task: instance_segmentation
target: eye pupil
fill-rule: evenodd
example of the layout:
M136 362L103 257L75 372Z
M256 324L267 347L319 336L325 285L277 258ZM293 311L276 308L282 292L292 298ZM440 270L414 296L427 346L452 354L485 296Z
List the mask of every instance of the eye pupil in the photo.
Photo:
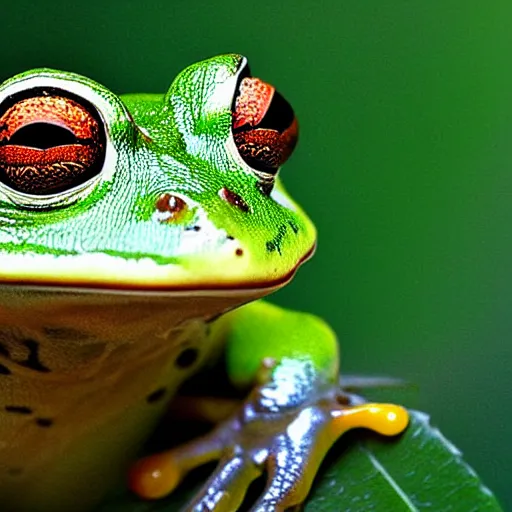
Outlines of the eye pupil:
M43 123L39 122L24 126L16 131L9 140L9 145L14 145L40 149L45 150L57 146L73 144L77 143L77 139L73 133L69 129L49 123Z

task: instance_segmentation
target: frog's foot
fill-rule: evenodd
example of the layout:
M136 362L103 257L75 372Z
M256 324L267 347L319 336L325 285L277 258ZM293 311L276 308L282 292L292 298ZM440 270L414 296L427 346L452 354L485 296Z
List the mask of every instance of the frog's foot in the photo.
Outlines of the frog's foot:
M368 403L353 405L341 405L328 398L299 409L274 412L260 409L254 399L246 402L241 412L217 427L212 433L166 452L148 457L138 462L131 472L130 483L131 489L145 499L160 498L171 492L191 469L213 460L220 460L218 466L197 497L185 510L192 512L214 511L219 512L231 512L238 509L251 482L266 472L267 484L263 494L251 510L255 512L284 511L296 506L305 500L322 459L335 441L345 432L353 428L364 427L387 436L399 434L407 427L409 413L403 408L395 405Z

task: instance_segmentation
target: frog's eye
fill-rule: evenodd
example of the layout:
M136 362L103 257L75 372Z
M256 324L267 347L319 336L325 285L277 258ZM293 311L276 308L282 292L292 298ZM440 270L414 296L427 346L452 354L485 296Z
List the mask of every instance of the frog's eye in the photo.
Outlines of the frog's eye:
M293 110L290 105L273 87L260 79L244 75L239 81L238 92L234 102L232 128L236 146L241 157L265 181L272 181L281 165L288 159L296 144L298 133L298 125Z
M86 182L101 171L105 159L106 137L102 121L94 107L81 98L73 97L66 92L54 89L31 89L7 98L0 106L0 182L12 189L25 194L37 196L55 194L69 190Z

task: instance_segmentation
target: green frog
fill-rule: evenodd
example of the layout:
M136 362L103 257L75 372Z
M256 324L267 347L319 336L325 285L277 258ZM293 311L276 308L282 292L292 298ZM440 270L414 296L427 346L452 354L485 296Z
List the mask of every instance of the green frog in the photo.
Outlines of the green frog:
M301 265L313 255L316 241L315 226L284 188L277 174L296 146L298 126L291 106L273 86L252 75L245 57L229 53L197 63L180 72L166 94L117 95L92 80L72 73L43 69L31 70L5 81L0 90L0 510L42 512L93 510L121 477L141 499L157 499L169 494L192 468L216 459L220 462L187 511L237 511L251 482L264 473L268 483L252 510L270 512L293 508L305 500L321 460L340 435L354 427L367 427L388 436L403 432L409 419L404 408L390 404L347 404L340 393L338 342L330 327L316 316L282 309L260 299L288 283ZM237 409L217 424L210 433L164 452L133 462L142 445L186 380L217 363L233 387L246 392ZM177 402L199 414L216 409L212 381L202 399Z

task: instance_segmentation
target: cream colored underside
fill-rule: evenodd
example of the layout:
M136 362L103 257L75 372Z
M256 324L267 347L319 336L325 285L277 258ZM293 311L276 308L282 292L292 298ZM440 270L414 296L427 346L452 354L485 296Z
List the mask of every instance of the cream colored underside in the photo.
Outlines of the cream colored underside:
M110 294L101 292L51 291L4 286L0 288L0 341L7 356L0 354L0 363L11 371L10 375L0 374L0 510L47 512L88 510L125 472L127 463L155 423L165 406L166 400L153 404L147 402L148 395L160 388L166 388L166 397L170 398L180 384L218 349L220 341L207 338L204 320L264 294L263 290L226 294L194 295L179 293L172 295L150 295ZM39 347L38 360L51 371L41 372L21 364L29 358L25 340L37 341ZM177 356L188 346L199 350L199 361L190 369L180 369L175 363ZM32 414L20 414L4 411L7 406L29 407ZM35 418L51 418L54 424L49 427L38 426Z

